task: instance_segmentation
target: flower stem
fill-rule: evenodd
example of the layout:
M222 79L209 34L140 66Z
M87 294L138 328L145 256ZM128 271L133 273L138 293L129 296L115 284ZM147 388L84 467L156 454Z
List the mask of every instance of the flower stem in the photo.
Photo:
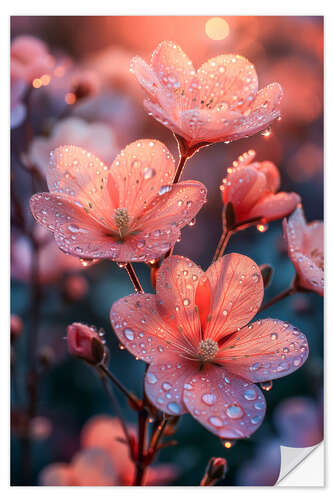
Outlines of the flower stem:
M181 154L179 159L179 163L178 163L173 181L173 185L174 184L178 183L183 172L188 156L185 154Z
M140 411L142 407L142 402L133 394L128 391L122 384L112 373L106 366L105 364L101 363L98 367L101 371L109 377L109 378L118 388L126 397L130 402L131 403L131 407L137 411Z
M122 417L120 408L117 400L113 390L108 384L106 378L104 374L101 373L99 374L105 389L111 400L115 413L117 416L119 420L123 430L125 437L127 441L130 453L132 456L132 440L126 425L125 422Z
M145 447L147 430L148 422L148 413L144 407L138 414L138 453L136 465L136 471L134 483L135 486L141 486L143 483L147 465L145 462Z
M219 259L223 254L229 241L229 240L233 233L233 231L227 230L223 230L223 232L220 239L214 255L212 263Z
M294 285L295 284L291 284L290 287L289 287L277 295L267 302L260 308L258 312L261 312L265 310L278 302L283 299L295 293L297 290Z
M132 283L134 288L134 291L138 293L143 293L144 291L142 286L136 273L132 264L130 263L126 263L124 267L125 268Z

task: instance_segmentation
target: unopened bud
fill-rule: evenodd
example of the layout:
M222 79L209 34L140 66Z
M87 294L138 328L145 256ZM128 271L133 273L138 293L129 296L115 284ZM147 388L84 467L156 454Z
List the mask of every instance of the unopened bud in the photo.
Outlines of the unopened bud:
M11 340L15 340L20 337L21 334L23 330L23 323L20 317L16 315L11 315L10 322L10 326Z
M273 267L268 264L264 264L260 266L260 270L263 280L264 288L268 287L270 285L274 272Z
M212 457L209 461L206 469L205 474L200 484L202 486L211 486L215 484L218 480L224 479L227 471L227 463L226 459L219 457L218 458Z
M104 360L105 354L105 350L104 345L95 328L79 323L74 323L68 326L67 331L68 350L71 355L78 357L92 364L99 364Z

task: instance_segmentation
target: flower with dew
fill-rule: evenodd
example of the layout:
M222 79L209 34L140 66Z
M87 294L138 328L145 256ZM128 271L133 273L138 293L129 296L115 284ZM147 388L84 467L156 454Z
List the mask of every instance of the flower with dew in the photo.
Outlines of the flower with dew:
M262 391L254 384L282 377L296 371L307 360L308 346L306 338L298 329L283 321L272 319L259 320L248 324L258 311L263 297L264 287L259 267L248 257L235 253L231 253L216 261L204 272L190 260L181 256L171 256L164 261L157 275L156 295L150 294L131 295L117 301L111 308L110 317L114 330L120 341L130 352L150 365L145 377L145 390L149 399L159 410L172 415L180 415L188 412L211 432L222 438L234 439L248 437L262 424L266 405Z
M105 163L111 163L116 155L116 143L114 134L111 127L101 122L88 122L80 118L71 116L57 122L51 131L49 137L37 136L33 138L28 151L28 158L29 162L38 168L42 175L46 175L50 153L58 147L64 144L69 144L80 147L92 153L97 156Z
M324 292L324 225L322 221L314 221L308 224L305 219L302 207L298 206L288 219L283 219L283 231L288 247L288 255L294 266L297 274L297 285L302 288L313 291L323 296Z
M73 458L70 464L62 463L53 463L42 470L39 483L45 486L83 486L87 485L96 486L108 485L121 486L127 486L132 484L135 476L135 466L130 457L127 443L119 420L105 415L98 415L91 418L84 426L81 433L81 449ZM171 482L177 475L177 468L170 464L162 464L148 468L144 485L162 485ZM127 426L131 434L135 436L135 429L131 426Z
M88 259L106 258L120 262L139 261L146 262L160 257L180 238L180 230L194 218L206 200L206 188L198 181L186 181L172 185L175 168L174 159L166 147L159 141L142 139L129 144L115 159L111 166L108 166L91 153L74 146L65 146L57 148L52 154L47 176L47 180L50 192L34 194L30 202L31 210L36 220L54 233L56 242L61 250L69 254Z
M273 83L258 91L258 79L254 66L244 57L232 54L220 55L207 61L196 72L191 61L177 44L163 40L153 52L150 66L140 57L133 58L131 68L146 93L145 108L156 119L184 139L187 148L195 150L202 145L215 142L232 141L255 134L267 128L280 114L279 106L282 95L281 85Z
M220 187L224 205L231 203L233 207L236 219L236 224L245 223L249 220L264 223L278 219L291 213L300 201L299 195L295 193L277 192L280 185L280 174L278 169L272 162L268 161L258 162L254 160L256 154L254 150L249 150L238 158L228 170L227 176L222 182Z
M21 79L27 83L31 83L33 79L38 78L45 74L49 73L52 69L54 65L54 57L49 53L48 48L43 41L35 37L28 35L23 35L15 38L12 43L10 51L11 73L12 77Z

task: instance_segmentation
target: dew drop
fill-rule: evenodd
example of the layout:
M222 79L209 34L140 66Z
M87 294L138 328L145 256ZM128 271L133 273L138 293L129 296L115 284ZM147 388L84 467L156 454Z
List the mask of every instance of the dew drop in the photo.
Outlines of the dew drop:
M244 398L251 401L251 400L255 400L257 398L257 394L255 390L253 389L247 389L244 393Z
M271 381L267 381L260 383L261 390L262 389L267 392L271 390L273 386L273 382Z
M243 410L242 409L239 405L233 404L231 405L229 405L226 410L226 414L229 415L227 416L233 419L237 419L241 418L244 414Z
M168 382L164 382L162 385L163 390L165 391L169 391L172 387Z
M168 410L172 413L179 414L181 410L179 404L175 402L170 402L167 406Z
M143 172L144 179L148 180L155 176L156 172L153 168L149 167L146 167Z
M148 383L153 384L155 384L157 382L157 378L154 374L150 373L147 373L147 379Z
M131 329L127 328L126 327L123 331L123 332L125 336L128 340L133 340L134 338L134 333Z
M212 394L206 393L208 394L203 394L201 398L204 403L209 406L213 406L216 401L216 396L213 394Z
M209 418L209 422L214 426L217 427L222 427L223 425L223 421L217 416L213 416Z

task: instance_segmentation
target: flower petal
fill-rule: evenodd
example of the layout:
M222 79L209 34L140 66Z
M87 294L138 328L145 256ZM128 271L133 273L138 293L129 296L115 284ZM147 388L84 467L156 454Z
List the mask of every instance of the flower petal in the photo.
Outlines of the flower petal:
M235 253L231 253L224 256L211 265L205 273L210 282L212 293L212 301L210 319L207 324L205 334L205 338L210 338L217 341L235 331L248 323L257 312L262 302L264 289L261 273L259 268L255 262L247 256Z
M146 63L141 57L135 56L131 61L130 68L130 72L134 73L139 83L152 99L154 99L158 88L160 87L160 83L151 66Z
M262 162L256 163L256 168L266 176L266 181L268 190L273 193L275 193L278 189L280 185L280 174L278 169L275 165L275 164L269 161L264 161Z
M300 252L295 251L292 256L292 261L296 270L299 279L299 283L303 288L311 290L318 294L322 296L324 295L324 273L323 269L316 264L309 256L304 254Z
M192 62L177 44L169 41L162 41L154 51L152 55L151 64L153 70L163 88L163 94L167 97L170 102L170 113L173 118L177 117L181 111L193 107L197 104L198 96L198 83L196 74Z
M266 196L250 210L249 214L249 218L257 218L261 217L267 222L279 219L291 213L295 209L297 205L301 200L297 193L292 193L280 192L276 194L270 194Z
M198 373L198 364L169 353L167 353L157 361L151 364L145 376L145 392L149 399L160 411L173 415L179 415L187 413L187 409L183 402L183 393L185 381L189 377L191 378Z
M66 197L51 193L38 193L33 196L30 201L30 207L33 215L38 222L48 229L54 232L56 242L60 249L66 253L89 259L100 258L105 258L116 259L119 253L119 246L111 236L107 235L103 232L103 227L93 219L79 206Z
M65 463L52 463L43 469L39 477L39 484L43 486L71 486L75 484L75 480L71 466Z
M87 448L89 449L82 450L75 455L72 462L72 471L76 481L75 484L82 486L106 486L115 485L116 480L115 475L115 469L110 454L105 450L98 448Z
M235 439L249 437L261 424L265 414L266 403L262 393L258 387L237 376L231 375L225 368L208 365L198 374L192 375L187 378L184 393L184 402L191 415L211 432L225 439Z
M152 294L143 293L145 294L133 294L120 299L112 305L110 313L110 321L117 336L122 345L135 356L149 363L160 358L165 351L169 350L170 341L174 338L175 334L168 327L159 316L156 305L156 296Z
M157 305L158 311L165 322L173 329L179 332L179 338L183 340L189 347L193 346L196 348L201 339L200 336L200 320L195 301L195 294L198 281L203 271L189 259L181 256L173 256L166 258L158 271L156 283Z
M200 84L200 104L210 109L221 106L240 109L247 106L250 101L254 99L258 89L258 81L256 72L254 67L246 58L239 55L228 54L215 57L209 60L200 67L198 71L198 76Z
M206 201L207 190L203 184L197 181L184 181L173 185L168 185L162 186L159 193L145 209L140 215L136 228L138 229L151 228L149 230L160 228L164 231L175 227L182 228L189 223L197 214L202 206Z
M234 135L229 140L236 140L245 136L247 137L255 134L267 128L274 120L280 116L280 104L283 94L281 86L277 83L271 83L259 91L250 108L243 113L243 115L235 125Z
M236 215L237 222L249 219L251 209L262 196L267 193L267 184L265 174L257 170L254 166L249 165L235 168L232 172L228 174L226 184L223 184L224 188L223 193L223 199L225 206L228 202L232 202Z
M47 171L47 181L50 192L67 196L78 203L96 218L100 220L103 219L110 225L115 226L111 215L116 207L112 203L107 190L108 177L110 168L94 155L77 146L60 146L51 153L49 167Z
M232 373L238 375L254 382L261 382L282 377L291 373L301 367L306 360L308 355L308 346L306 337L298 329L287 323L279 320L269 319L263 319L255 322L243 328L229 337L221 346L217 360Z
M283 230L285 239L286 239L289 251L292 249L291 254L296 250L301 250L303 245L304 237L306 229L306 222L303 211L302 207L298 206L290 216L288 219L284 219L283 224Z
M116 158L113 163L111 169L112 177L108 186L110 194L113 199L117 199L117 207L126 208L130 216L134 218L138 216L152 201L154 197L158 194L161 187L172 183L175 168L174 159L164 144L156 140L142 139L129 144Z

